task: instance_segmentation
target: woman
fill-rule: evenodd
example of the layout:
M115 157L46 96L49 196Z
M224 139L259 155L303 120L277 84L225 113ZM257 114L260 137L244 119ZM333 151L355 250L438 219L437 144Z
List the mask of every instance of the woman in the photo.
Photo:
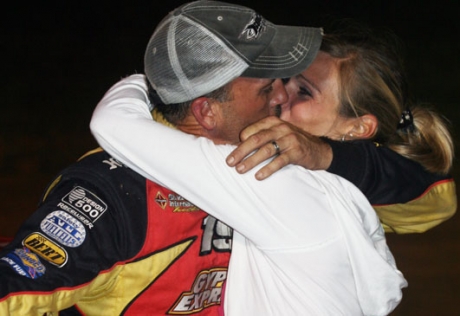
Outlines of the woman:
M286 86L290 101L282 106L280 120L272 116L247 128L241 135L243 142L227 159L230 166L235 166L239 172L244 173L276 152L272 144L275 140L280 153L274 160L256 173L256 177L262 180L289 163L297 164L310 169L325 169L344 177L359 187L374 206L387 231L394 231L399 233L422 232L450 218L456 212L456 200L455 185L450 174L454 152L452 139L444 121L438 114L428 108L410 103L400 59L393 44L371 33L353 30L352 35L325 35L320 52L312 65L301 74L289 80ZM264 148L243 161L246 155L261 147ZM311 134L321 136L324 143L312 137Z

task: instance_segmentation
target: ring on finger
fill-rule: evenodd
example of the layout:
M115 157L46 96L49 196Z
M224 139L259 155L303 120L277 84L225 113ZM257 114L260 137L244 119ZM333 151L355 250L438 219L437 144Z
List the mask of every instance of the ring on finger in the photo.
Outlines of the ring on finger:
M273 146L277 155L278 154L280 153L280 148L276 141L272 141L271 143Z

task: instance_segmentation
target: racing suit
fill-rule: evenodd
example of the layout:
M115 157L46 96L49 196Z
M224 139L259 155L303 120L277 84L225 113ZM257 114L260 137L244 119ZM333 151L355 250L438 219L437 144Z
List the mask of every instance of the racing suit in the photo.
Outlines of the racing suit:
M457 207L457 200L455 182L451 174L444 175L427 172L421 165L400 155L389 148L370 141L364 140L341 142L322 138L331 145L333 152L333 160L327 171L342 176L357 186L368 199L376 211L386 232L407 233L420 233L434 227L447 220L455 214Z
M174 192L146 179L117 161L104 151L89 154L78 162L64 170L49 186L38 209L22 226L12 242L0 252L0 315L26 315L60 311L59 315L77 314L92 315L217 315L222 285L227 275L231 244L231 230Z

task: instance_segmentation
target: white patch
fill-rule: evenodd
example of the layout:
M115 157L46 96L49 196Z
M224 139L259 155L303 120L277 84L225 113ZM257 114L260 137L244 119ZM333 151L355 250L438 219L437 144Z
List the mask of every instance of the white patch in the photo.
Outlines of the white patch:
M86 231L84 225L74 217L67 213L59 210L51 213L42 221L40 227L45 234L57 241L61 244L68 247L74 248L80 246L84 241L86 237Z

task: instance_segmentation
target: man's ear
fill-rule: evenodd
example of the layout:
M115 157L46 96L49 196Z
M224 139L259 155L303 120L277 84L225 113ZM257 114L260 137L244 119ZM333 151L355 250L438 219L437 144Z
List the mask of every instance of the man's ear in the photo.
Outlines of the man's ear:
M212 105L208 98L204 97L200 97L192 101L191 105L191 109L192 113L196 120L203 128L207 130L211 130L215 128L217 124L215 109Z
M370 114L366 114L356 119L353 127L349 132L350 137L354 139L369 139L373 137L377 133L378 125L378 120L374 115Z

